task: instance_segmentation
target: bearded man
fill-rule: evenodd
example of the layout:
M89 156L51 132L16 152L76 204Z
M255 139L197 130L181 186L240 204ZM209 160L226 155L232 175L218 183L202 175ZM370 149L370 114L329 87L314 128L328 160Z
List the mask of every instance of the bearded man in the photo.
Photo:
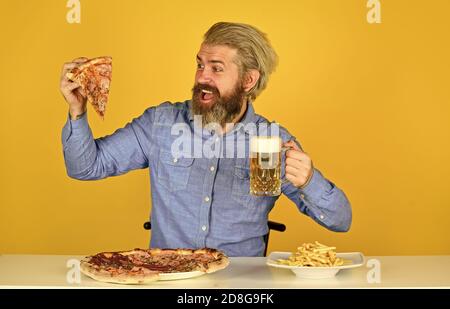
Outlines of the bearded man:
M246 129L253 123L258 135L258 128L270 123L267 119L255 113L254 101L267 86L270 75L276 67L277 56L266 35L254 27L246 24L221 22L212 26L204 35L204 39L196 56L197 66L191 100L174 103L166 102L147 109L143 114L109 136L94 139L87 120L85 95L78 84L67 79L66 73L85 62L87 58L78 58L64 65L61 76L61 91L69 106L69 116L62 132L63 151L67 172L70 177L81 180L94 180L123 174L135 169L149 168L152 194L152 234L150 246L162 248L196 248L209 247L221 250L230 256L262 256L265 248L264 237L268 231L268 216L279 196L257 196L250 194L250 159L246 156L201 155L194 156L184 152L174 156L173 146L177 137L172 128L180 124L188 128L191 136L206 142L211 140L217 149L222 149L230 139L248 146L252 132ZM285 146L290 148L282 159L284 181L280 191L296 204L300 212L309 216L319 224L333 231L344 232L350 228L352 215L350 204L343 191L325 178L317 168L313 167L311 158L303 151L298 142L285 128L279 127L279 135Z

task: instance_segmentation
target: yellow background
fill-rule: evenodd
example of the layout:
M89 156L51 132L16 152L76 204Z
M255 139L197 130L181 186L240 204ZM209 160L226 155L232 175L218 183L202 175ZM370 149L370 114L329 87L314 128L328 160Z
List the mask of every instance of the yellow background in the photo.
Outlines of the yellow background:
M346 192L353 206L353 225L349 233L332 233L298 212L294 204L282 196L270 218L285 223L288 230L284 233L272 232L269 250L294 250L299 243L317 240L338 246L338 251L361 251L368 255L409 255L450 254L450 164L449 21L450 1L395 0L381 1L382 24L369 24L366 20L366 0L242 1L142 1L81 0L81 24L66 23L66 0L26 1L1 1L0 5L0 100L1 104L0 139L0 253L81 254L148 246L149 234L141 227L151 211L148 170L133 171L124 176L93 182L81 182L66 177L60 138L68 108L59 91L60 70L63 63L79 56L111 55L114 60L112 91L106 119L102 123L89 106L90 122L95 136L99 137L112 132L151 106L167 100L177 101L189 98L195 71L195 58L203 33L216 21L235 21L253 24L268 34L280 58L279 67L272 77L267 90L254 102L257 112L284 125L300 140L318 168Z

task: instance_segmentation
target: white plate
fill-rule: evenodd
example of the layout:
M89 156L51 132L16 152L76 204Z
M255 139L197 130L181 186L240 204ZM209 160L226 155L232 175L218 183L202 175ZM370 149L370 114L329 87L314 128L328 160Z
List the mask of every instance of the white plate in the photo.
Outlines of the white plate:
M193 271L191 272L185 272L165 273L161 273L160 272L158 281L175 280L185 279L198 277L206 274L206 272L198 271Z
M317 279L332 278L341 270L349 269L359 267L364 264L364 256L361 252L341 253L337 253L336 255L341 258L345 260L345 264L341 266L327 267L307 267L293 266L278 264L277 261L279 259L287 259L291 256L292 252L272 252L267 258L266 264L272 267L280 268L289 269L295 273L297 277L301 278L310 279Z

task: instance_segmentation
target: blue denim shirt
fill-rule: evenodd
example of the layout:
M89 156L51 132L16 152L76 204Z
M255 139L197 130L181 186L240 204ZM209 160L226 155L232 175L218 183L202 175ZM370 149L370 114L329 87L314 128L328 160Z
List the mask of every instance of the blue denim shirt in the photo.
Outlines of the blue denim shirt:
M152 228L151 247L172 248L182 247L187 248L211 247L223 250L228 256L262 256L264 251L263 237L268 231L268 216L278 197L262 197L249 195L249 159L229 156L198 157L188 156L174 157L171 147L178 137L172 130L174 124L184 124L194 134L193 116L189 108L191 100L175 103L165 102L158 106L149 108L139 117L134 119L124 127L105 137L94 139L86 115L75 121L68 119L62 131L63 152L68 176L81 180L94 180L123 174L135 169L149 168L152 192L152 211L151 216ZM282 184L282 191L300 210L321 225L333 231L341 232L349 230L352 215L350 204L344 193L321 174L319 170L315 169L309 185L300 190L288 182ZM254 123L258 126L269 123L268 120L256 114L250 102L240 124ZM242 139L248 144L248 134L245 127L237 127L214 141L219 145L231 136ZM212 132L202 129L200 133L202 142L211 140ZM280 135L284 142L293 139L286 129L280 127Z

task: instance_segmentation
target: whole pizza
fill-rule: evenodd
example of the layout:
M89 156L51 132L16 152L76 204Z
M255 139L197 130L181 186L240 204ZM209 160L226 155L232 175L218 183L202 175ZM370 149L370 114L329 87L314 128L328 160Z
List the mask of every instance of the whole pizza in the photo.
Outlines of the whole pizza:
M192 272L197 271L207 273L211 273L226 268L229 264L228 257L222 252L218 250L209 248L197 249L166 249L152 248L150 249L136 249L127 251L109 252L104 252L94 255L85 257L80 264L81 272L90 277L98 281L115 283L130 284L142 284L158 280L160 278L160 274Z

